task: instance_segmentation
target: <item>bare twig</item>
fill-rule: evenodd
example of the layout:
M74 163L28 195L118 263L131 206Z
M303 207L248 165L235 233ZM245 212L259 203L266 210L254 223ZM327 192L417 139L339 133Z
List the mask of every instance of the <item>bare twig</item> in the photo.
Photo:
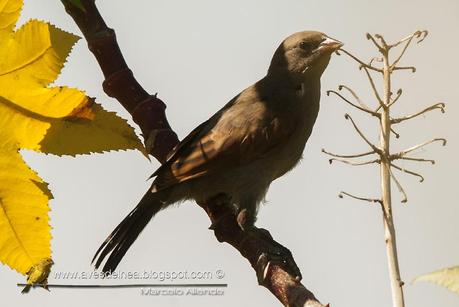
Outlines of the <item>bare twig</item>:
M397 92L397 96L392 100L388 106L388 108L389 108L395 104L401 96L403 92L402 88L401 90L400 88Z
M373 63L374 62L378 62L382 63L383 62L383 58L381 57L373 57L370 61L369 63L370 67Z
M338 158L356 158L366 156L373 154L376 154L377 152L373 150L374 151L371 151L359 154L349 155L340 155L329 152L324 149L322 149L322 152L330 156Z
M395 61L391 64L390 69L393 70L397 65L407 50L411 43L414 38L420 38L420 40L418 40L418 44L424 40L428 33L427 31L416 31L416 32L409 36L403 39L397 43L389 47L392 48L401 44L406 41L406 43L401 53Z
M427 162L433 164L437 163L434 161L436 160L429 159L417 158L411 157L407 157L401 156L403 157L399 157L392 155L391 156L391 161L398 160L404 160L420 162Z
M380 154L382 153L381 149L379 148L368 140L368 139L362 132L358 127L352 118L349 114L345 114L345 118L348 120L350 120L353 126L357 132L361 137L373 150L374 151Z
M353 103L339 93L333 90L329 90L326 92L327 96L329 96L331 92L332 93L336 95L342 99L344 101L355 108L356 108L371 115L379 118L380 114L369 109L364 107L362 107Z
M391 127L391 129L390 129L393 134L394 134L397 139L400 138L400 134L398 133Z
M409 40L411 41L412 39L416 37L419 38L418 43L422 42L426 37L428 35L428 31L424 30L420 31L417 31L412 34L411 34L394 44L390 45L390 48L392 48L396 47L401 44Z
M375 34L375 38L379 39L381 42L381 46L382 44L383 49L382 53L385 53L388 49L388 45L383 36L379 34Z
M442 146L445 146L447 143L446 139L442 138L436 138L431 140L430 140L420 144L414 146L392 155L392 157L397 157L399 158L404 156L407 154L416 150L424 147L435 142L442 142Z
M380 163L380 159L376 159L364 162L356 162L349 160L341 158L331 158L333 159L329 159L329 163L331 164L335 161L341 162L347 164L355 166L361 166L373 164L378 164Z
M337 53L340 54L340 52L342 52L346 54L357 62L362 66L360 67L365 67L371 70L376 71L382 73L382 69L380 69L365 63L361 60L359 59L348 51L344 49L341 48Z
M347 196L353 198L357 200L369 202L374 203L382 203L381 199L368 198L356 196L346 192L343 191L342 190L338 196L340 198L344 198L344 196Z
M425 180L423 176L418 173L414 172L398 166L392 163L391 162L391 166L400 171L411 175L419 178L421 183L422 182Z
M382 51L383 50L383 46L380 45L373 36L369 33L367 33L366 36L367 39L372 41L375 46L376 46L379 51Z
M391 71L402 70L411 70L413 74L414 73L417 71L416 67L412 66L395 66L391 68Z
M397 187L399 191L402 195L402 199L401 201L402 203L406 203L408 200L407 195L403 187L400 183L395 176L391 170L390 173L390 174L392 178L396 184Z
M366 67L363 67L364 70L369 80L374 93L380 106L384 108L385 106L383 101L380 96L375 84L374 80L369 71Z
M392 100L387 107L388 108L389 108L396 103L401 96L403 92L402 88L401 90L400 88L397 92L397 96L393 99ZM378 112L381 108L383 106L379 105L377 109L376 108L375 112ZM391 96L392 98L392 94L391 92Z
M406 116L405 117L392 119L391 122L393 124L397 124L407 120L412 119L419 116L431 111L438 109L443 113L445 113L445 104L443 103L437 103L419 112L412 115Z
M370 109L360 98L356 93L356 92L349 87L345 85L339 85L338 89L340 90L338 91L342 91L342 89L346 89L347 91L351 93L351 94L356 100L361 107L365 109Z

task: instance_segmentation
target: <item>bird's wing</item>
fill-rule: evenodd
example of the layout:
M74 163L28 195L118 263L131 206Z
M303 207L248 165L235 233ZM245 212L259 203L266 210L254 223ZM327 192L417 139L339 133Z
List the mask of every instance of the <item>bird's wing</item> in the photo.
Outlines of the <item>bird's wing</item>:
M172 185L190 180L211 173L217 173L229 166L233 168L246 164L261 158L273 148L277 146L294 131L294 121L280 121L256 94L243 94L232 101L207 121L200 125L183 140L167 161L152 176L157 176L152 186L153 191L162 190Z

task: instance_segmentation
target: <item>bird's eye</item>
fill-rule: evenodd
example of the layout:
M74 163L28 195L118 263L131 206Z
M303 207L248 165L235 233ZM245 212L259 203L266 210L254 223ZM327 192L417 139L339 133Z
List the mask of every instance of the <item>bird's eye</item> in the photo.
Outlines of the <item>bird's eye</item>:
M301 42L299 46L302 49L308 53L310 53L312 50L312 45L310 43L306 42Z

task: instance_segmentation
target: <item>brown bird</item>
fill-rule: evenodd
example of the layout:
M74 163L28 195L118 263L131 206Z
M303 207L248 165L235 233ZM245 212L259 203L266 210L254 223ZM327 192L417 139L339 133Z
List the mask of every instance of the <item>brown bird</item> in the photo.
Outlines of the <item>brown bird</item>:
M108 237L98 250L93 258L96 268L100 266L105 257L110 255L103 268L104 272L113 272L127 251L153 216L161 210L177 202L188 199L192 199L198 202L205 202L218 195L224 195L235 207L238 213L238 220L242 229L249 230L254 225L259 205L263 199L272 181L283 175L294 167L302 157L303 150L310 135L319 110L320 90L320 78L327 66L333 52L341 47L342 43L319 32L307 31L294 34L285 39L275 52L266 76L240 93L209 119L197 127L177 145L167 160L151 177L155 177L151 187L138 204Z

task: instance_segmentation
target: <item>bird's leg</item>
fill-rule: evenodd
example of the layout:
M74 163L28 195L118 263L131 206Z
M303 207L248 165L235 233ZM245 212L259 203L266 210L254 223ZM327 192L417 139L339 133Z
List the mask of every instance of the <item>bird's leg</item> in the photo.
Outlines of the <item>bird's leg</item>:
M50 292L48 284L48 281L47 280L42 283L42 287L49 292Z
M212 198L212 202L214 207L217 208L227 208L232 205L231 198L231 197L226 194L222 193L220 193ZM233 208L230 208L227 213L221 216L220 216L216 219L212 219L212 223L209 228L211 230L215 230L218 226L222 219L224 219L226 214L234 214ZM205 203L199 202L197 203L201 206Z
M255 222L255 218L254 215L249 213L249 210L245 209L239 210L237 217L237 221L241 229L244 231L249 227L251 227L253 226Z
M266 282L266 277L269 270L272 265L278 265L294 276L299 282L302 278L300 270L294 260L291 251L274 240L270 233L265 229L256 227L254 223L256 220L256 213L252 213L251 210L243 209L238 212L237 221L241 229L247 234L247 237L241 244L244 249L244 244L255 239L258 242L257 247L259 250L259 256L256 262L255 267L257 274L258 283L263 286Z

